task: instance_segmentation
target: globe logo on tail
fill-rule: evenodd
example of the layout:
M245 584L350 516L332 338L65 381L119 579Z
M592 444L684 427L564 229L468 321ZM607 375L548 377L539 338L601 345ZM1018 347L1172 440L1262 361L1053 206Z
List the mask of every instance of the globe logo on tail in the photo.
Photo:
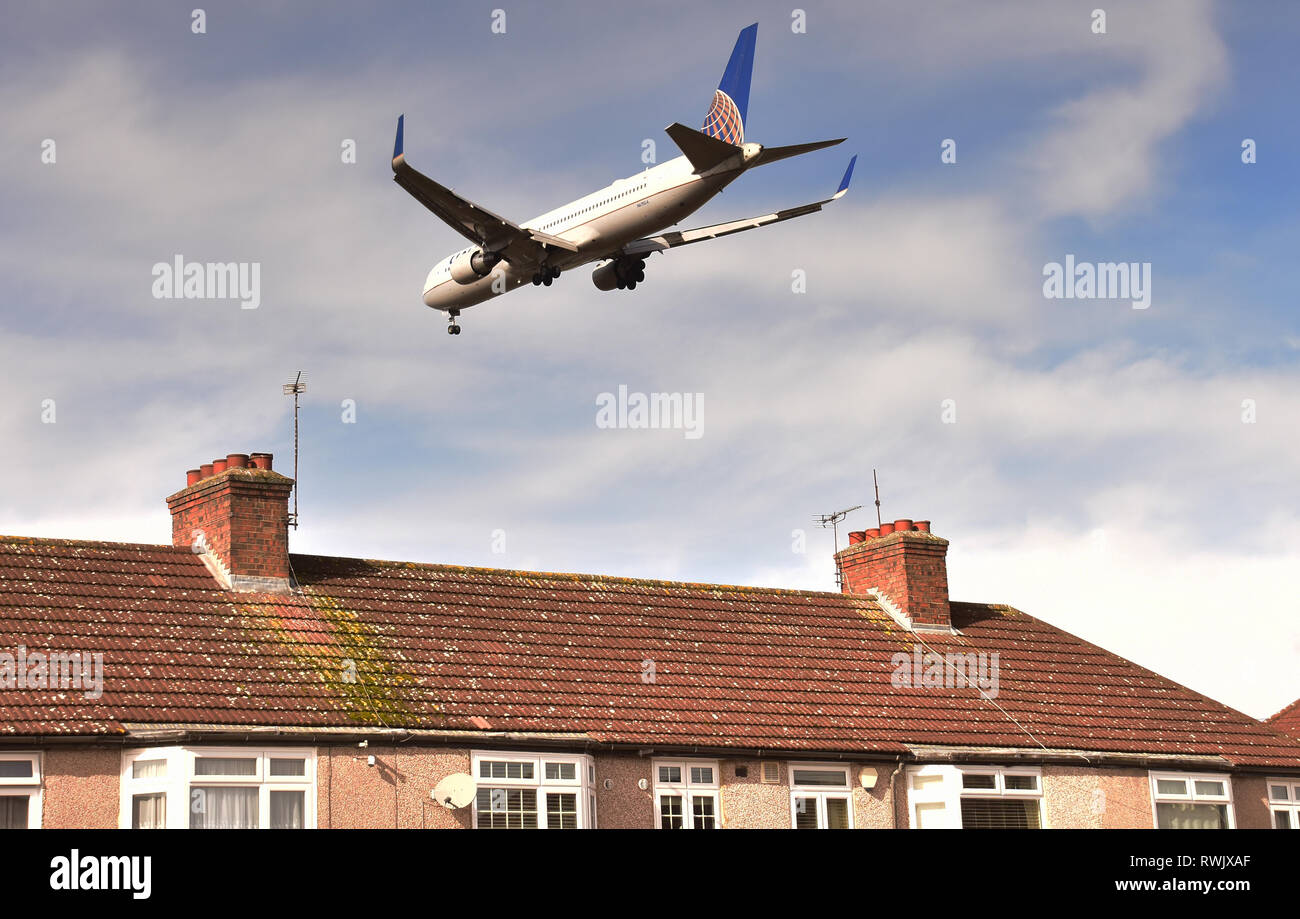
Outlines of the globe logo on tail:
M734 145L743 144L744 129L739 110L732 98L721 90L716 90L712 103L707 113L703 128L703 133Z

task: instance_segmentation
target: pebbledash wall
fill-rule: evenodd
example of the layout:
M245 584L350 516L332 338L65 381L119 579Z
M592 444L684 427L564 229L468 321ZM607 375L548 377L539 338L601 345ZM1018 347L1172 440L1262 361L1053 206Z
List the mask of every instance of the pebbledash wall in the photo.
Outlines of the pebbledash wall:
M792 761L774 758L727 758L599 752L588 754L591 771L580 792L594 797L594 821L584 813L580 825L604 828L656 828L662 824L655 770L662 763L712 766L716 771L713 786L702 786L702 794L716 795L720 828L779 829L796 825L794 799L806 793L792 788L791 768L847 768L848 788L824 790L826 794L851 800L851 826L858 829L908 828L914 824L912 781L932 764L873 761ZM304 822L308 828L360 828L449 829L474 827L478 803L452 810L431 799L431 792L446 775L472 772L471 747L419 747L386 743L299 745L287 749L314 752L314 774L309 789L316 806ZM1154 828L1152 777L1160 769L1045 765L1013 767L1039 774L1039 793L1033 796L1044 828ZM129 828L129 789L124 778L125 748L90 745L58 745L39 750L41 779L40 828ZM1273 825L1267 794L1267 776L1237 775L1231 777L1230 821L1236 828L1267 828ZM557 750L473 748L486 758L531 754L540 758L571 758L582 754ZM863 789L860 776L862 769L875 776L874 787ZM964 764L962 768L981 771L995 767ZM211 747L229 755L234 747ZM479 779L480 786L495 784L491 779ZM205 744L188 747L202 753ZM263 744L251 749L276 749ZM817 825L815 812L807 818Z

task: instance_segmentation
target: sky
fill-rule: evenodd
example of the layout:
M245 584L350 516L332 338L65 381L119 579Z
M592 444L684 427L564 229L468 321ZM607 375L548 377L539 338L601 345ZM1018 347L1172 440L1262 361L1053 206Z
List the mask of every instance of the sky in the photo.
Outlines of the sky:
M1110 3L1100 32L1092 2L701 3L493 3L237 3L207 6L200 33L188 8L166 3L25 5L6 11L0 64L0 533L150 543L170 541L166 496L184 486L184 471L232 452L273 451L278 469L292 469L293 407L279 387L305 370L295 552L833 591L832 537L813 517L860 504L840 531L875 526L871 472L878 471L883 517L925 519L946 539L953 599L1010 604L1252 715L1264 718L1300 696L1300 347L1293 269L1300 232L1294 87L1300 84L1300 10L1290 3ZM427 269L465 242L392 183L389 159L397 114L405 113L407 161L470 199L518 223L642 168L647 139L660 163L677 154L663 127L701 123L738 31L756 20L760 27L745 139L775 145L846 136L846 144L748 173L685 224L704 225L821 199L833 191L851 154L859 157L850 194L814 216L652 257L637 291L599 292L582 269L463 312L458 337L419 298ZM257 263L261 303L153 297L154 265L185 261ZM1150 300L1045 298L1044 267L1066 260L1149 264ZM619 390L690 395L704 407L699 432L599 427L598 400Z

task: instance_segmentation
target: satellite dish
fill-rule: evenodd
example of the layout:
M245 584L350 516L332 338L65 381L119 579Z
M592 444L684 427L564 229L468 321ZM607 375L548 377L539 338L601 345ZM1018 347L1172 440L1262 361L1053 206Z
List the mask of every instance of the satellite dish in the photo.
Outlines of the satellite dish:
M476 784L474 779L471 775L464 773L454 773L442 779L431 792L431 797L440 804L449 809L459 809L467 806L473 801L476 791Z

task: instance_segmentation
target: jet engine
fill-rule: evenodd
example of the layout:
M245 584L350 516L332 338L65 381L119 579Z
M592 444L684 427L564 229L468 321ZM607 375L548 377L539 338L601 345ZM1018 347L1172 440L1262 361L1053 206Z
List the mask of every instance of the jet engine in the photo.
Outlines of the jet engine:
M645 277L644 269L645 259L640 256L622 256L608 262L594 271L592 277L594 285L602 291L617 289L635 289L637 283L643 281Z
M477 249L464 252L454 258L450 266L450 272L452 279L461 284L469 284L487 276L501 259L501 254Z

